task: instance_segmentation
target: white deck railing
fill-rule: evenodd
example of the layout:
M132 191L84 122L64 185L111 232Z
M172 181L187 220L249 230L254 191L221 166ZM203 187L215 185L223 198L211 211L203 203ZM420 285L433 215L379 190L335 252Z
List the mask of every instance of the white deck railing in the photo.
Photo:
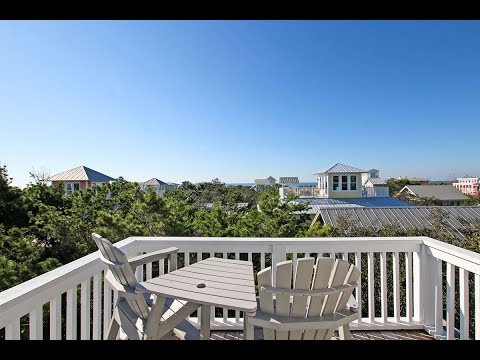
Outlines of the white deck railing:
M180 268L208 256L229 257L253 261L256 272L274 263L307 255L342 257L359 266L362 273L362 282L356 292L360 305L362 317L352 324L352 329L384 330L395 329L424 329L439 339L470 338L480 339L480 255L427 237L371 238L190 238L165 237L131 237L115 244L129 256L173 246L179 247L178 264ZM28 338L33 339L101 339L109 323L116 297L103 281L104 266L99 260L96 252L0 293L0 335L4 335L6 339ZM242 329L242 315L237 312L218 308L215 314L212 310L212 329ZM144 280L168 271L162 262L139 267L136 273L139 280ZM471 319L475 319L472 337L469 327ZM459 315L459 326L455 326L455 310ZM475 299L469 299L470 290L474 290ZM198 327L196 316L189 320ZM459 285L458 296L454 293L457 281ZM445 304L442 292L446 288Z

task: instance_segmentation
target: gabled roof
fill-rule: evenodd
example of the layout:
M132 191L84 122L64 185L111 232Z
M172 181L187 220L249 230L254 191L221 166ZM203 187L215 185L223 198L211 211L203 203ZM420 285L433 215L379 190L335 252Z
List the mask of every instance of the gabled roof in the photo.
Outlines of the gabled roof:
M279 183L281 184L292 183L299 183L299 181L298 177L280 177L279 179Z
M74 168L52 176L47 180L52 181L80 181L85 180L101 182L114 181L115 179L111 177L89 168L84 166L80 166L75 168Z
M467 200L469 196L467 196L453 186L451 185L406 185L399 193L403 193L405 189L407 189L416 196L420 198L434 198L441 201L456 200Z
M268 180L272 180L276 181L276 179L271 176L270 176L266 179Z
M378 178L368 178L366 182L370 182L371 183L375 186L375 185L380 186L387 186L387 184L384 179Z
M339 163L337 163L330 168L325 171L320 171L316 173L314 173L314 175L319 174L342 173L366 173L367 171L347 165Z
M164 185L168 185L168 183L162 181L156 178L152 178L140 184L142 185L151 186Z

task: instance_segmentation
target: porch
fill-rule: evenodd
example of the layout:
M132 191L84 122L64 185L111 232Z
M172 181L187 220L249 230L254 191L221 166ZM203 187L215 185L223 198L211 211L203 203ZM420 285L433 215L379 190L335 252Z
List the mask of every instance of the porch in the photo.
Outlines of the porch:
M262 269L287 259L294 259L306 256L343 258L355 264L362 272L360 283L354 294L359 304L360 318L350 325L355 338L399 338L413 336L440 339L480 339L480 254L469 251L426 237L352 238L191 238L169 237L130 237L115 244L129 257L173 246L178 247L177 268L183 267L211 256L249 260L254 263L255 274ZM105 268L96 252L0 293L0 339L102 339L110 321L116 296L103 280ZM243 313L216 307L211 313L212 338L242 338ZM141 281L169 272L167 264L163 260L137 268L136 277ZM197 318L195 313L187 320L191 329L199 329Z

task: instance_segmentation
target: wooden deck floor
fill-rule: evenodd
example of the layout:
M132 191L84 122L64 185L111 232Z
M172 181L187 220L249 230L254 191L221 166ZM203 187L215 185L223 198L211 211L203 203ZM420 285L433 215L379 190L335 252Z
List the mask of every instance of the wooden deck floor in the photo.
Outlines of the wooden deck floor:
M426 332L419 330L413 331L352 331L352 334L355 340L434 340L432 336L428 335ZM212 331L211 340L243 340L243 333L240 331ZM261 329L255 329L255 340L263 340L263 334Z

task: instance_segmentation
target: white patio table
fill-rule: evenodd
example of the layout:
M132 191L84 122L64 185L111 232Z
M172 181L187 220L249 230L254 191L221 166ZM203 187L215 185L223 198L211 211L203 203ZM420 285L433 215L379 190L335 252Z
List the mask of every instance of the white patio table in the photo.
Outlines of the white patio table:
M196 263L137 284L136 291L154 293L158 296L176 299L201 304L200 333L200 338L204 340L210 339L210 313L211 305L244 312L244 339L252 339L254 334L248 334L247 326L248 316L255 316L257 306L253 268L252 262L211 257Z

